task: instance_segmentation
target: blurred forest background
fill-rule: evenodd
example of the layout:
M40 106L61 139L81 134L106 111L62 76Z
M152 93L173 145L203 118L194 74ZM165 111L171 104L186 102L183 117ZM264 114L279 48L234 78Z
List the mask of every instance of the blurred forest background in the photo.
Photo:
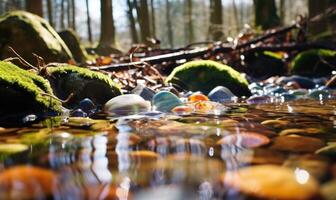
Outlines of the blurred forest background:
M141 43L147 43L149 38L160 39L162 48L174 48L201 41L225 40L229 37L235 37L240 31L256 31L289 24L299 15L306 16L313 16L324 11L333 4L334 0L113 0L9 0L0 0L0 14L14 10L26 10L44 17L57 31L70 28L76 31L86 46L108 44L126 51L132 44ZM332 30L332 21L321 21L312 28L315 32L323 32L327 30Z

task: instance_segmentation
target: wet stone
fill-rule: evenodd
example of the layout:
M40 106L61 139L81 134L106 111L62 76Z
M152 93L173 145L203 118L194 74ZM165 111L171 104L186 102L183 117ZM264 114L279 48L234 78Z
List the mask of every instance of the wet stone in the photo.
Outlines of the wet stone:
M280 136L276 138L275 139L271 147L269 148L273 149L292 152L302 153L306 152L306 153L310 152L314 152L324 146L324 142L319 139L311 137L296 136L290 135L292 136Z
M155 95L155 91L151 90L151 89L146 87L146 86L139 84L138 86L134 88L131 92L134 94L136 94L140 96L144 99L148 101L151 101L154 95Z
M188 102L193 103L204 101L209 101L209 98L205 95L198 93L197 93L190 95L188 98Z
M249 104L259 104L270 103L271 101L271 97L267 95L263 95L265 96L253 96L247 99L246 102Z
M229 89L223 86L218 86L209 92L208 96L211 101L222 103L223 102L230 101L234 98L236 97Z
M254 148L266 145L270 142L270 139L267 137L263 135L254 133L240 133L238 134L234 134L225 136L217 142L217 145L233 145L241 147L250 148Z
M115 97L108 101L105 105L103 109L103 110L111 116L126 115L139 114L137 113L149 111L151 108L150 102L146 101L141 97L139 95L131 94L125 94L127 95L123 95Z
M156 110L163 112L170 112L173 108L182 104L181 100L174 94L170 92L166 91L161 91L154 95L153 100L152 98L152 103Z
M288 121L282 120L266 120L260 123L263 125L270 126L270 127L279 128L287 126L289 123Z
M319 186L317 182L313 177L307 176L307 172L299 169L299 171L294 171L288 168L274 165L258 165L260 166L255 166L243 168L237 171L228 172L223 174L221 177L222 182L226 185L252 197L264 199L275 199L284 200L288 199L295 200L305 200L312 199L318 196ZM300 177L304 176L304 178Z

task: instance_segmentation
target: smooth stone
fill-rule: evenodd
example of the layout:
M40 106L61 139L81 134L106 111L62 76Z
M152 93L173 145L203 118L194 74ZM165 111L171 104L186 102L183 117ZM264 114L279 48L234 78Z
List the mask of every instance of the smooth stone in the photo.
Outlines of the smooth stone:
M266 120L260 123L263 125L270 126L276 128L286 127L289 123L288 121L282 120Z
M322 133L322 130L317 128L304 128L300 129L296 128L291 128L293 129L286 129L282 130L279 134L280 136L289 135L294 135L292 134L301 135L313 135Z
M208 96L211 101L222 103L223 102L232 100L232 98L236 97L229 89L223 86L218 86L209 92Z
M295 171L288 168L275 165L258 165L240 169L236 171L230 171L222 175L221 179L225 185L236 189L239 191L248 195L262 199L273 199L284 200L288 199L295 200L305 200L312 199L318 195L319 191L319 185L317 181L312 177L304 170L299 169Z
M193 107L186 105L180 105L182 106L177 106L172 109L172 111L174 114L181 115L188 115L192 113L193 111Z
M140 96L144 99L148 101L151 101L154 95L155 95L155 91L152 90L145 86L141 84L137 85L131 92L131 93L136 94Z
M238 134L234 134L225 136L216 143L218 145L233 145L241 147L250 148L254 148L262 146L269 144L270 140L269 138L263 135L254 133L240 133Z
M271 101L271 97L267 95L262 95L264 96L253 96L247 99L246 102L249 104L257 104L270 103Z
M203 114L219 115L223 114L227 111L227 107L219 103L215 102L208 101L204 101L202 102L195 102L197 103L193 104L194 108L193 106L194 113Z
M280 83L285 84L287 84L289 82L294 82L298 83L301 87L301 88L310 89L314 88L316 84L311 80L308 78L296 75L292 75L294 76L285 77L280 80Z
M103 110L110 115L120 115L118 116L125 115L130 115L137 114L141 112L145 112L150 111L151 107L150 102L146 101L141 97L139 95L133 94L127 94L125 95L121 95L113 98L107 102L104 106Z
M330 94L328 91L324 90L312 90L309 94L308 96L311 98L317 99L318 100L327 98L331 95Z
M87 113L85 112L81 109L77 109L71 112L71 117L87 117Z
M83 110L85 112L90 112L92 110L96 108L95 104L93 103L91 99L87 98L84 99L79 102L79 108Z
M200 93L196 93L191 95L188 97L188 102L193 103L203 101L209 101L209 98L206 96Z
M182 101L174 94L170 92L166 91L161 91L154 95L154 96L152 100L153 106L154 106L156 110L163 112L170 112L173 108L182 104Z
M268 94L275 95L279 95L287 92L287 90L281 87L277 87L268 91Z
M284 101L288 101L295 100L297 97L295 95L287 93L283 93L285 94L281 94L280 98Z
M269 148L282 151L283 151L302 153L312 153L321 148L325 145L325 143L319 139L311 137L307 137L294 135L289 135L291 136L280 136L275 139L271 147Z
M54 193L57 194L58 186L57 175L52 171L45 169L37 167L29 166L20 166L12 167L0 173L0 199L45 199L49 197Z

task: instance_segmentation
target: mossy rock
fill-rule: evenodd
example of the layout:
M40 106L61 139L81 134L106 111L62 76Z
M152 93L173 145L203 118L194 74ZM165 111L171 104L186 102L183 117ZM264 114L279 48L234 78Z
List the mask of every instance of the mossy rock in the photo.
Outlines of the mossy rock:
M291 64L291 72L292 74L296 74L304 76L315 77L319 77L323 76L330 75L336 63L336 51L329 50L323 49L312 49L314 50L310 50L299 53L293 60Z
M0 61L0 92L1 96L0 101L0 116L11 114L28 113L26 114L36 113L40 114L50 112L60 113L62 107L61 102L51 97L53 94L52 90L48 81L32 72L27 71L20 68L13 64L8 62Z
M87 61L88 56L85 49L84 48L81 44L78 36L75 31L71 30L72 29L69 29L59 32L59 34L62 39L70 50L76 62L81 63L85 63L86 59Z
M46 62L66 62L72 58L72 54L64 42L59 36L53 28L42 18L36 15L23 11L14 11L6 14L0 18L0 58L3 59L15 56L8 48L10 46L14 48L24 59L33 64L37 63L36 62L36 58L31 53L35 53L43 58Z
M287 70L282 59L281 55L278 54L273 52L268 51L264 51L264 52L253 53L252 55L246 55L245 57L245 61L247 70L247 74L255 78L260 78L265 79L271 77L271 76L282 75L287 72Z
M102 105L112 98L116 96L121 95L122 93L118 85L108 76L99 72L95 72L86 68L79 67L66 64L54 64L47 68L49 76L49 80L55 93L58 97L62 99L66 99L72 92L74 95L72 99L65 105L69 107L72 107L78 104L82 99L86 98L90 98L95 104Z
M250 96L251 94L248 88L248 82L240 73L236 71L232 68L226 65L221 64L217 62L208 60L204 60L200 61L192 61L184 64L175 68L171 74L167 77L166 82L176 84L185 89L192 91L200 91L204 93L204 94L208 94L211 90L217 86L224 86L228 88L237 96Z

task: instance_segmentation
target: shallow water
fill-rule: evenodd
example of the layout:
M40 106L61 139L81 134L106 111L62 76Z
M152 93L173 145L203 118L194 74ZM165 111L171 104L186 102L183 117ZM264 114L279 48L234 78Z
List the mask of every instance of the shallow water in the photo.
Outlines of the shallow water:
M220 116L195 114L191 116L163 115L149 117L137 116L107 120L95 120L80 118L61 119L55 118L24 128L0 129L0 144L10 143L13 147L0 145L0 199L335 199L336 187L335 181L336 173L336 100L318 101L304 99L291 102L250 105L242 103L227 104L228 111ZM275 181L264 182L279 174ZM261 172L255 172L254 166L260 166ZM270 166L282 166L278 168L270 168Z

